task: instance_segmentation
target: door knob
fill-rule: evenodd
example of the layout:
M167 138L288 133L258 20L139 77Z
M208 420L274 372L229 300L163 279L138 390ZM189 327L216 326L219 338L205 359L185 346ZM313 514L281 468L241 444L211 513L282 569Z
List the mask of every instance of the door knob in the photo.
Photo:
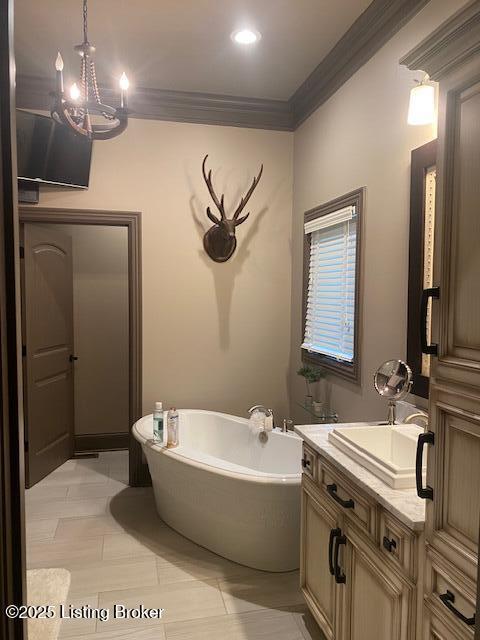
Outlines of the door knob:
M70 362L73 362L78 360L78 357L72 354L70 354L69 359Z

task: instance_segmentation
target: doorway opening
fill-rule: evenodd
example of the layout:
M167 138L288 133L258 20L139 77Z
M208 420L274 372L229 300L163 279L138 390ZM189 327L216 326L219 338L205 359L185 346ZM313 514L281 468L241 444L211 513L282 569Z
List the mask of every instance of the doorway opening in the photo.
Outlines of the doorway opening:
M133 486L148 484L138 445L129 435L130 426L141 416L141 281L140 258L140 214L127 212L87 211L23 207L19 209L23 247L22 258L22 320L26 430L26 479L29 488L74 455L94 454L100 451L129 449L129 484Z

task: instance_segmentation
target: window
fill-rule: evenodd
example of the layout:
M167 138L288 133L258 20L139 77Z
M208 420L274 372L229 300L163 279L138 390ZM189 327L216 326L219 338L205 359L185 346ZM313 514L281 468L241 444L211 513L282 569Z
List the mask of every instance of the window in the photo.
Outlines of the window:
M421 348L421 333L425 334L428 343L431 343L431 299L428 304L426 318L421 318L421 300L423 290L433 287L433 246L435 211L436 169L437 142L435 140L413 151L411 155L410 235L409 258L408 319L407 360L413 374L412 394L428 399L431 356L423 354Z
M304 287L302 360L326 368L333 372L356 382L360 381L358 328L360 323L359 299L360 263L360 240L364 190L360 189L305 213L304 230Z

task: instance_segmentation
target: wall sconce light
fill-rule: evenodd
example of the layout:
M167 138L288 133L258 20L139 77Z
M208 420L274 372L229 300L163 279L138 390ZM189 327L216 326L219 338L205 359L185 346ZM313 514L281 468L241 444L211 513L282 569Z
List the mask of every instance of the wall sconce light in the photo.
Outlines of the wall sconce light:
M411 89L408 116L408 125L425 125L432 124L435 119L435 87L431 84L427 84L430 77L426 76L422 81L416 81L417 85Z

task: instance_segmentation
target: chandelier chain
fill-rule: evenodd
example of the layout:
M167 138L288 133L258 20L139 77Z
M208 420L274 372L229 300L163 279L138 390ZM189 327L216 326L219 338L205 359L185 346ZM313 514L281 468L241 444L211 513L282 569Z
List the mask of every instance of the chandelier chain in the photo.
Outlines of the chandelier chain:
M95 66L93 61L91 59L90 64L90 74L92 86L93 94L97 104L101 104L101 101L98 86L96 75L96 71ZM111 120L115 119L115 117L111 115L104 111L101 112L106 119Z
M83 0L83 26L84 42L88 42L88 11L87 0Z

